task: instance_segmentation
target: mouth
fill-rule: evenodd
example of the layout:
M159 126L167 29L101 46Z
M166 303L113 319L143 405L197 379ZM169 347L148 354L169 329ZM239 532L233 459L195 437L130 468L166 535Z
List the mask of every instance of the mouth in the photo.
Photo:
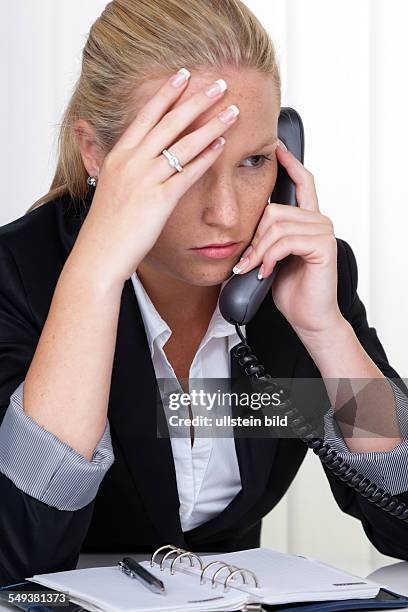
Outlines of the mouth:
M204 257L210 259L224 259L232 257L239 253L239 250L243 248L243 244L240 240L240 242L230 242L209 244L204 246L188 249L199 256Z

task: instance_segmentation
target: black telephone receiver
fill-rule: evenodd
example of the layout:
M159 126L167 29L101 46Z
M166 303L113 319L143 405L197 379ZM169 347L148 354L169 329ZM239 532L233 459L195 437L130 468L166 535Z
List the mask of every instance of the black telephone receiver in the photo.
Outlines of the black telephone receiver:
M257 277L260 266L244 274L235 275L228 280L220 294L219 303L220 312L228 322L246 325L256 313L271 287L275 277L278 272L280 262L277 262L272 272L267 278L260 280ZM278 121L278 136L297 159L304 163L304 131L302 121L299 114L293 109L288 107L282 107ZM295 189L295 185L283 166L278 161L278 172L275 186L270 199L273 202L297 206Z
M288 391L273 381L248 344L240 328L251 320L258 310L271 287L281 262L277 262L271 274L266 279L258 280L257 275L260 266L247 273L232 276L225 285L219 297L219 308L225 319L234 325L241 342L231 349L242 369L255 385L257 381L263 384L262 391L270 393L279 393L280 405L275 409L283 416L287 416L289 424L301 440L318 455L323 464L340 480L361 495L367 500L398 519L408 523L408 505L371 482L367 477L359 473L344 460L338 457L338 453L327 444L304 418L293 404ZM300 116L293 108L282 107L278 121L278 136L302 164L304 159L304 130ZM297 206L295 186L283 166L279 163L277 179L270 201Z

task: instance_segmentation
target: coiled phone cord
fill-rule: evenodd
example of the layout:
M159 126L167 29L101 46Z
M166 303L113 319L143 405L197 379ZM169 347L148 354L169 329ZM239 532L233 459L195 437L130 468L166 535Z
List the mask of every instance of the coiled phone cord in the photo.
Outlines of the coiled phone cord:
M331 471L348 486L363 495L366 499L398 519L408 522L408 505L400 501L394 496L380 488L349 465L345 460L338 457L338 451L332 448L320 438L316 432L292 404L287 391L273 381L270 374L265 373L265 369L251 349L240 329L240 324L234 323L237 332L242 342L235 346L232 350L239 364L243 368L246 375L253 379L265 383L265 392L279 393L282 401L277 408L283 415L287 417L291 427L301 440L306 443L327 467Z

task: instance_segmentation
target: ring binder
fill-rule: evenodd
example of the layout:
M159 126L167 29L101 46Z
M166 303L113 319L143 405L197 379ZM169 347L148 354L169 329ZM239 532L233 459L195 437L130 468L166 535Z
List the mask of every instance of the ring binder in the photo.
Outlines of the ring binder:
M364 608L408 606L408 599L390 592L396 598L390 599L386 593L385 599L377 598L381 585L312 559L295 555L289 555L265 548L246 550L204 557L172 545L166 545L154 552L152 556L154 566L150 571L160 582L164 574L167 597L161 597L123 577L116 567L100 567L33 576L30 581L58 591L66 591L87 610L97 602L99 611L122 612L126 610L148 610L160 612L169 612L177 610L204 612L218 612L222 610L263 611L269 604L275 609L299 610L320 609L355 609L356 605ZM160 559L170 552L175 576L170 574L170 563L162 563L166 574L160 571ZM139 566L150 569L149 561L142 561ZM125 557L122 562L132 570L131 565ZM194 566L183 562L187 556ZM195 557L201 559L203 567L197 564ZM214 583L219 589L211 588ZM205 583L200 585L201 578Z
M175 571L175 567L178 560L182 563L182 561L186 556L190 561L190 567L194 566L194 559L197 559L200 567L200 583L202 586L205 582L205 576L209 569L217 565L222 565L211 575L212 588L216 588L218 583L222 583L225 591L227 591L229 583L239 575L241 576L243 585L247 585L246 574L252 577L256 589L260 587L259 580L255 573L248 569L229 564L221 560L212 561L205 566L201 556L196 553L188 551L170 544L167 544L160 547L153 552L150 559L150 566L152 567L157 563L163 572L165 568L165 561L170 557L175 554L176 556L172 561L170 565L170 575L174 575ZM224 582L217 580L218 576L225 570L229 570L229 575L225 578ZM155 561L157 555L167 550L159 563Z

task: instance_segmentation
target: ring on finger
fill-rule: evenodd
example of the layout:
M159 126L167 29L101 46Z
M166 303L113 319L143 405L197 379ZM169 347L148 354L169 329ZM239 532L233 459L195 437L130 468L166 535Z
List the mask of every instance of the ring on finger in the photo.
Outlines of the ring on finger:
M180 163L177 157L169 152L166 148L162 152L162 153L166 158L170 166L174 168L179 172L183 172L183 167Z

